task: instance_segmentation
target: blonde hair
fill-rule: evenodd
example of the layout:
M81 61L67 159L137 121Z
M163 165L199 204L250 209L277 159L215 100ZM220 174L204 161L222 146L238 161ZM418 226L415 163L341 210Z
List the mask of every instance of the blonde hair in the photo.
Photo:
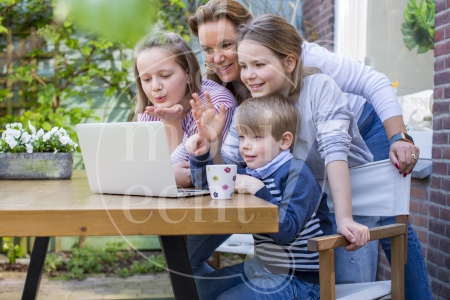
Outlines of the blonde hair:
M138 57L143 51L155 48L161 49L171 55L179 66L188 73L188 77L185 96L191 93L198 93L201 88L201 80L200 67L195 55L189 45L178 34L167 32L159 32L161 33L151 34L146 36L139 41L136 45L134 51L133 67L137 89L135 112L137 114L143 113L146 106L153 105L150 101L143 90L139 75L136 62Z
M250 21L253 17L245 7L237 1L231 0L209 0L206 4L199 7L194 15L189 20L189 25L191 32L194 36L198 37L198 30L199 26L209 22L214 22L223 19L227 19L233 24L235 28ZM243 99L242 93L239 93L239 88L245 88L244 84L241 86L235 82L230 82L225 84L215 72L206 72L206 76L207 78L227 87L235 96L239 103L240 102L248 97L246 94Z
M252 41L268 48L281 60L290 55L294 56L296 60L296 65L293 71L292 76L289 80L293 87L289 91L289 96L301 90L303 82L302 78L320 72L319 68L311 67L303 67L302 54L302 49L303 39L295 28L288 21L281 17L269 14L264 14L239 27L237 40L238 46L241 41Z
M280 94L274 94L260 97L250 98L244 101L239 107L234 118L236 129L239 132L245 134L257 134L266 133L268 129L273 138L278 141L282 138L284 133L288 131L292 133L295 139L300 128L300 116L298 110L292 102ZM294 143L292 143L291 150L292 150Z
M247 9L241 4L237 1L231 0L209 0L206 4L199 7L196 12L189 20L189 25L191 32L194 36L198 37L198 27L205 23L217 21L221 19L226 19L230 20L235 27L246 23L252 19L253 17Z

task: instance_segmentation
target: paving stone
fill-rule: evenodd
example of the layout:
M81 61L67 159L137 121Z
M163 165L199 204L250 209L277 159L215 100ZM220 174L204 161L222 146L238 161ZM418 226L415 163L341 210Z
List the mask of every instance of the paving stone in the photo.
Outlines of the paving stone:
M136 295L141 294L141 290L139 289L122 289L124 290L119 290L119 294L134 294Z
M48 291L43 291L38 293L38 300L40 299L51 300L67 300L71 294L73 292L69 291L65 291L67 292L62 291L46 290Z
M137 299L138 295L136 294L124 294L120 293L122 294L112 295L105 295L103 299L118 299L122 300L129 299Z
M166 291L162 288L153 288L151 289L143 289L142 292L144 294L156 294L167 293L167 291Z
M72 292L68 298L66 299L69 300L95 300L104 299L104 295L98 295L94 294L91 292Z
M26 276L26 274L22 272L12 272L4 271L0 273L0 278L5 279L12 279L21 280L25 280Z
M14 300L21 299L22 295L22 292L8 292L6 293L2 293L0 294L0 298L3 300ZM38 300L40 300L43 298L39 299L38 297Z
M71 300L80 299L87 300L110 299L173 299L173 295L168 277L168 273L162 273L143 275L130 277L126 279L113 277L103 277L89 278L83 281L73 280L66 281L60 280L50 280L46 277L42 278L37 300ZM0 300L14 300L22 298L21 297L26 277L20 278L15 277L7 278L3 275L0 280Z

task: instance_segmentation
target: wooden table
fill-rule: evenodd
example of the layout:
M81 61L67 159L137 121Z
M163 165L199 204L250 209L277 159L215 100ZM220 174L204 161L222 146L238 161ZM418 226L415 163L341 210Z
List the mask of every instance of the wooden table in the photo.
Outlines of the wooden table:
M22 299L36 299L50 236L96 236L139 235L158 235L169 272L175 299L198 299L197 293L184 242L183 235L200 234L269 233L278 231L278 210L276 206L254 196L246 194L237 194L230 200L212 200L210 196L200 196L181 199L158 198L118 195L95 194L90 191L85 171L75 171L71 180L0 180L0 236L36 237L23 293Z

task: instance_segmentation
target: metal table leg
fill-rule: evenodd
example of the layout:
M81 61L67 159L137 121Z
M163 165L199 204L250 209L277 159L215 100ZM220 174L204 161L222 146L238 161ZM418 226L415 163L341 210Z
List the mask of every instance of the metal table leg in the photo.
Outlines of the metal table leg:
M36 237L35 240L31 256L24 288L22 296L22 300L35 300L37 297L40 282L45 262L46 255L50 237Z
M183 299L192 300L198 300L199 298L189 261L183 236L159 236L161 248L164 254L169 272L172 288L174 293L175 299L179 300Z

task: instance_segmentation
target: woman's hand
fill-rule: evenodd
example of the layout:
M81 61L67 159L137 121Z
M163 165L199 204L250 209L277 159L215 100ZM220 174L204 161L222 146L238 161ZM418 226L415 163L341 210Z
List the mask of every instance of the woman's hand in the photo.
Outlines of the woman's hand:
M420 151L418 147L408 142L402 141L397 141L392 144L390 148L389 157L393 165L397 166L396 167L403 176L406 177L406 175L410 174L415 166L418 160L420 155ZM416 159L412 158L415 154Z
M200 121L196 121L198 129L198 134L195 134L188 138L186 142L186 149L190 154L194 154L195 156L199 156L204 154L208 152L210 148L210 143L205 139L204 132L204 128L202 124L200 124Z
M177 104L169 108L158 108L154 106L147 106L145 112L145 113L149 115L160 119L164 122L165 121L172 122L180 120L183 110L183 108L181 104Z
M201 122L204 128L204 136L209 143L215 142L220 136L221 138L226 122L226 110L223 104L220 107L220 111L218 115L211 101L209 93L205 91L206 107L197 93L192 94L193 99L190 102L193 111L193 115L196 120Z
M183 162L177 163L172 165L175 176L177 186L182 187L188 187L192 186L192 183L190 171L190 163L186 161L187 162Z
M367 226L360 224L356 222L351 218L347 218L340 221L337 225L337 232L345 236L347 240L351 242L351 244L345 247L345 251L353 251L358 249L365 245L369 242L370 238L369 228Z
M259 190L264 187L264 183L261 181L255 178L248 175L237 174L236 176L235 191L238 193L246 193L253 194L253 195Z
M419 158L420 153L419 148L411 143L404 141L400 140L395 142L390 146L389 157L392 163L399 171L405 178L407 174L411 173L417 162ZM387 119L383 122L387 135L389 139L400 132L406 132L406 128L402 116L395 116ZM415 155L416 159L413 159L412 153Z

